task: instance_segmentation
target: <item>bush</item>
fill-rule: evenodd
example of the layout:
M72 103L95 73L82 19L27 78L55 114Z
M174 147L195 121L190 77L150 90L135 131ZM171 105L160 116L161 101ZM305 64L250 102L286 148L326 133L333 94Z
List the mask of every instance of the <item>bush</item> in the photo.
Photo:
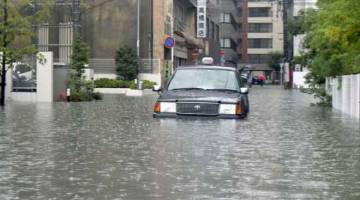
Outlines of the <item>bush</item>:
M92 98L91 94L89 94L85 92L72 92L70 96L70 101L73 102L91 101L92 99Z
M156 84L158 83L154 82L148 80L144 80L143 83L143 89L151 89L154 87L152 86L158 85Z
M132 48L125 47L123 48L119 48L116 53L116 57L115 59L117 67L116 69L118 75L120 79L130 81L136 78L138 74L138 69L139 65L138 62L138 58L136 54L136 50Z
M137 86L134 81L130 83L129 88L135 90L133 89L137 89Z
M100 79L95 81L95 87L98 88L128 88L132 85L130 84L134 81L130 81L118 80L109 79L103 78L105 79Z
M137 89L137 86L134 81L116 80L103 78L104 79L99 79L95 81L95 87L98 88L124 88ZM143 89L152 89L155 84L156 86L156 83L151 81L145 80L143 82Z

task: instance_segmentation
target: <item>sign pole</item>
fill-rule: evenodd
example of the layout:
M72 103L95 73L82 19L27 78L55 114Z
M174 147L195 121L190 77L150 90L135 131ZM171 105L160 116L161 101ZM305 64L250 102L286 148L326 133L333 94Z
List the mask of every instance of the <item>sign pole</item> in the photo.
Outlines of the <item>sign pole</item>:
M171 67L170 65L171 69L171 74L173 74L174 70L174 45L171 49ZM171 16L170 23L171 28L170 26L171 32L170 30L171 34L170 32L171 35L171 38L174 38L174 18L175 17Z

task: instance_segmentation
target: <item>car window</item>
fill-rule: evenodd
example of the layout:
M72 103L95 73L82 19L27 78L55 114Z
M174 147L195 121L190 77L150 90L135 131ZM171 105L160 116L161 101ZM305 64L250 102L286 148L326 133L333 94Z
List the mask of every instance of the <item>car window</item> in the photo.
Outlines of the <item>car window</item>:
M180 89L185 88L195 88L208 89L206 90L213 89L220 89L237 90L239 89L239 85L235 71L226 70L212 69L181 69L183 70L178 70L175 74L168 87L168 90Z

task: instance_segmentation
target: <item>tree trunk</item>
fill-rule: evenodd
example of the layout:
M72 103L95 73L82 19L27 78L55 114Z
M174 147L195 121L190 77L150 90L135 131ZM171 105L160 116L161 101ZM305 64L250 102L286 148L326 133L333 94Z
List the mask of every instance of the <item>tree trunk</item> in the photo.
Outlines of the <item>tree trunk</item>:
M4 14L4 28L5 30L3 34L3 43L4 51L2 57L2 61L1 80L1 87L0 102L0 106L5 106L5 98L6 80L6 49L8 45L7 37L8 19L8 11L7 0L4 0L3 8Z
M6 81L6 64L5 60L6 58L6 54L7 53L3 52L2 58L2 62L1 79L1 93L0 106L5 106L5 97Z

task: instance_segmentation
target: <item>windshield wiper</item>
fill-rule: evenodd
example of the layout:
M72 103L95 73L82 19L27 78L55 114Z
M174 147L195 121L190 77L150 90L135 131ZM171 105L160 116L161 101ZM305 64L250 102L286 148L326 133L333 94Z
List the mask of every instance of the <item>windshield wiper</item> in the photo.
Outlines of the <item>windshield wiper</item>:
M176 88L171 90L171 91L182 90L207 90L203 88L198 88L194 87L192 88Z
M207 90L218 91L222 91L235 92L240 92L238 90L232 89L209 89Z

